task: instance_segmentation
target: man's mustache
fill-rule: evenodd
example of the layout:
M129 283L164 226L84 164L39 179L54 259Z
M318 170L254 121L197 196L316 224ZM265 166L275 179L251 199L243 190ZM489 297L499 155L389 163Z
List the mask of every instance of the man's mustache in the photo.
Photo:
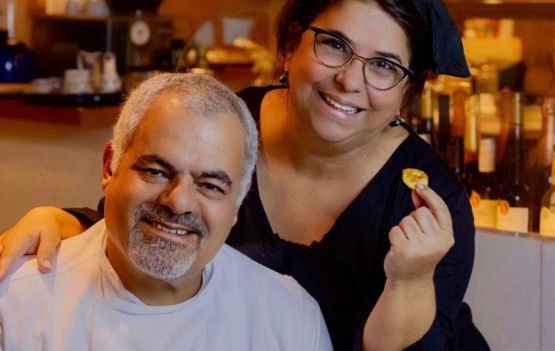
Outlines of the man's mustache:
M157 221L169 223L188 228L190 231L194 232L201 237L207 237L207 227L204 221L199 217L193 213L175 214L169 208L151 203L142 203L135 211L135 219L138 220L144 218L150 221Z

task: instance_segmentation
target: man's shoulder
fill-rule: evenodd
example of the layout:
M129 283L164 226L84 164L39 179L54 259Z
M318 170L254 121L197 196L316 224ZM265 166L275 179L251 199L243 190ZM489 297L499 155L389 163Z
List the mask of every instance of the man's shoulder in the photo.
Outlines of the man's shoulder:
M256 262L228 245L224 245L211 263L212 275L213 280L211 290L216 292L219 297L225 290L225 299L217 299L222 306L222 310L227 310L233 317L234 325L243 327L251 331L271 345L271 340L279 340L279 344L288 345L285 349L296 350L331 350L331 344L325 323L318 304L292 277L280 274Z
M47 274L39 273L36 256L27 255L19 258L11 271L0 285L0 290L4 290L7 285L22 281L26 281L30 279L38 279L46 281L53 279L60 274L76 268L92 258L97 257L101 247L105 228L104 221L100 221L83 233L71 238L62 241L53 261L53 267L51 272Z
M296 304L301 303L311 305L317 305L315 301L295 279L290 276L284 275L274 271L262 265L228 245L224 245L220 250L214 260L214 269L224 274L226 283L236 287L244 294L254 293L259 294L266 293L269 299L279 299Z

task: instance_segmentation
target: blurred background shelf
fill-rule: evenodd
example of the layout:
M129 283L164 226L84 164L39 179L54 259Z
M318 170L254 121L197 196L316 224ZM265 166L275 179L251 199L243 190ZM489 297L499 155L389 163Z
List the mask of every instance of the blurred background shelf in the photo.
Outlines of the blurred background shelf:
M506 0L502 1L496 0L445 0L446 3L453 17L457 19L462 19L471 17L494 18L534 19L555 20L555 1L539 0L531 0L527 1L521 0Z

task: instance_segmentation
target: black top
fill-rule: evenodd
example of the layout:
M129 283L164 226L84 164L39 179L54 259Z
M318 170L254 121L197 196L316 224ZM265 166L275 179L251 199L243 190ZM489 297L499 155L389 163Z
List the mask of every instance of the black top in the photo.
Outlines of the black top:
M320 241L307 246L286 241L273 232L261 202L255 174L253 178L252 186L240 209L237 223L232 230L227 243L262 264L276 271L293 277L319 302L336 351L359 349L361 332L367 318L383 290L386 277L383 268L385 256L390 247L388 236L389 230L414 209L409 188L404 185L401 179L402 170L408 167L421 169L429 175L429 186L441 196L449 207L453 222L455 245L438 265L434 276L437 302L437 314L430 332L408 350L436 350L451 349L454 321L470 278L474 255L474 229L472 213L464 187L432 147L412 132L401 144L382 168L340 216L331 229ZM275 86L263 88L248 88L238 93L246 102L258 123L262 97Z

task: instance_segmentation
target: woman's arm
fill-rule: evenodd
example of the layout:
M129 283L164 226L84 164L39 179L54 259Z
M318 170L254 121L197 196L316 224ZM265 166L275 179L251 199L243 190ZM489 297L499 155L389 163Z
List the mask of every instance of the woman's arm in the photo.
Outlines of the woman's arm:
M389 234L391 247L385 259L384 267L387 278L384 289L377 303L366 321L363 332L363 347L365 351L378 350L402 350L419 340L430 328L436 314L436 306L435 289L433 280L435 268L443 256L447 253L454 243L451 217L447 205L434 191L426 186L413 191L413 201L417 209L401 220L398 226L393 227Z
M34 208L25 214L15 225L0 236L0 280L2 280L8 271L13 265L17 259L26 254L37 254L38 267L41 272L49 272L52 266L51 261L61 240L80 234L87 229L78 219L69 213L59 208L48 206Z

